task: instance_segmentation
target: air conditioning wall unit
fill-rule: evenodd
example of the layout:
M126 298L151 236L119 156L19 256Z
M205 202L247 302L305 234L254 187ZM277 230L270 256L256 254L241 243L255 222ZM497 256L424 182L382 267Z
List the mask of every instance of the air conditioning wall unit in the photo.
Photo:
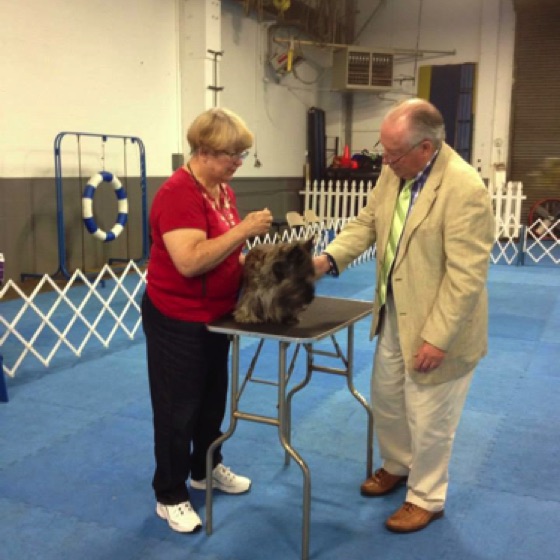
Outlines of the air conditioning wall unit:
M393 54L377 53L373 51L357 47L346 47L333 53L332 85L333 89L347 91L387 91L393 88Z

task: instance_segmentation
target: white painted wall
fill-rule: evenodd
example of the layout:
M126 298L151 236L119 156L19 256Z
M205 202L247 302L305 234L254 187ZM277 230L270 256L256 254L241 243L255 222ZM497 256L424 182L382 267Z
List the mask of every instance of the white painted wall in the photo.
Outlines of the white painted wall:
M244 118L256 137L255 148L238 174L249 177L285 177L302 176L305 161L306 141L307 111L318 103L317 84L309 85L295 78L292 74L282 77L277 76L268 65L268 29L270 22L259 23L255 18L246 18L241 6L222 2L222 44L224 55L221 67L221 77L224 90L221 96L221 104L237 112ZM303 81L313 81L317 75L317 70L307 62L297 67L296 73ZM271 52L287 48L287 45L273 45ZM262 166L255 168L255 151Z
M52 143L58 131L71 130L139 136L146 144L148 176L167 176L171 170L171 154L184 150L182 116L189 106L181 91L179 0L135 0L131 2L104 0L0 0L0 168L0 177L49 177L54 175ZM383 94L352 94L353 116L350 136L353 151L374 147L383 114L399 99L416 92L415 69L421 64L455 64L472 61L479 64L474 155L482 160L484 171L507 156L512 69L514 18L512 0L359 0L358 30L375 13L359 37L359 44L369 47L456 51L456 55L397 64L394 74L405 78L399 91ZM296 67L300 80L291 75L278 79L267 65L267 24L245 17L241 6L225 0L221 4L221 47L224 51L219 70L220 85L225 88L218 101L243 116L257 137L256 151L262 167L255 167L255 150L238 173L242 177L301 176L305 155L307 110L314 105L327 110L328 136L339 136L343 141L346 134L343 95L330 89L330 51L313 47L302 47L306 61ZM82 164L87 169L99 167L100 145L88 144ZM68 156L69 174L76 171L77 162ZM207 77L200 80L199 87L205 90ZM495 148L497 138L502 140L502 149Z
M0 129L0 175L6 177L54 177L53 142L57 132L66 130L138 136L144 141L148 155L148 175L169 174L171 153L177 150L177 127L178 119L175 29L175 6L173 0L136 0L132 2L104 0L0 0ZM92 153L83 163L85 169L98 169L98 142L84 151Z

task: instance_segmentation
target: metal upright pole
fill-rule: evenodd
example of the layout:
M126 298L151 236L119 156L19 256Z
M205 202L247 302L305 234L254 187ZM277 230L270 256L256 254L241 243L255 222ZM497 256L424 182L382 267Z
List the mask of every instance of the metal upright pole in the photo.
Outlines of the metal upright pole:
M215 51L208 48L207 52L213 55L213 81L214 83L207 88L213 91L213 106L216 107L218 106L217 99L218 92L222 91L225 87L220 87L217 85L218 77L218 57L223 55L225 51Z

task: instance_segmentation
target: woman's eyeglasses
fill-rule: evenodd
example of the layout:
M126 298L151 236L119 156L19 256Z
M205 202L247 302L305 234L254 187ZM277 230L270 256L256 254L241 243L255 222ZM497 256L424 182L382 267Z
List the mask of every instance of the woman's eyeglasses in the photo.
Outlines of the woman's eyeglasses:
M212 153L217 156L222 155L228 156L231 160L238 161L242 161L246 159L249 154L248 150L241 152L234 152L234 153L223 150L219 150Z

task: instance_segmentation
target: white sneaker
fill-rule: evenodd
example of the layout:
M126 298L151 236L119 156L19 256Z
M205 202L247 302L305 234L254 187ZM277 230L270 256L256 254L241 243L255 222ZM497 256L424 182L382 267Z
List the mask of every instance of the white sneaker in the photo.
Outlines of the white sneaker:
M171 528L175 531L183 533L190 533L198 531L202 526L201 520L189 501L188 501L175 505L165 505L158 502L156 508L156 512L159 517L166 520Z
M246 492L250 489L251 481L249 478L237 475L234 473L227 467L220 463L212 470L212 487L228 494L238 494ZM206 479L204 479L199 481L191 480L191 487L195 489L202 490L206 490Z

